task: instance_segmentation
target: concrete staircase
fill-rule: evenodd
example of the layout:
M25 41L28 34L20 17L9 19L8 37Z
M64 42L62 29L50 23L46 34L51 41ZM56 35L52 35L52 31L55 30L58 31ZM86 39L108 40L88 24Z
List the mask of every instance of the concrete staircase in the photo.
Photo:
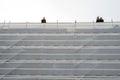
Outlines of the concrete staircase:
M120 78L120 30L119 23L114 24L110 23L76 23L78 24L70 23L63 23L59 24L53 23L44 24L34 23L8 23L6 24L0 24L1 29L0 30L0 80L119 80Z

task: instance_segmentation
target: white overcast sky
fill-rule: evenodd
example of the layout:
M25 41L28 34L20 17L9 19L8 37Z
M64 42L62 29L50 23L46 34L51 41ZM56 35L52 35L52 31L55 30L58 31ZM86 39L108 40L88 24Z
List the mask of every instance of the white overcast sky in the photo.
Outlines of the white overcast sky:
M0 0L0 22L5 21L3 20L10 22L8 21L17 22L26 22L24 21L33 22L38 22L40 21L42 17L46 17L48 23L49 22L56 22L57 20L61 22L71 22L76 20L80 22L90 22L95 21L95 20L97 16L102 16L105 20L106 21L111 21L112 18L115 21L120 21L120 9L119 11L120 5L120 0Z

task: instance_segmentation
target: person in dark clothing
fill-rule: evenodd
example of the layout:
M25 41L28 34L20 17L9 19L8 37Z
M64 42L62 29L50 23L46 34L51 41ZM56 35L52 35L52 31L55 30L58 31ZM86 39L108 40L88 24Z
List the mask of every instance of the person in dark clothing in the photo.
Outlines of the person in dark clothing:
M100 18L100 22L104 22L103 18L101 16Z
M96 22L100 22L100 20L99 15L96 20Z
M100 22L104 22L103 18L98 16L96 20L96 23Z
M42 18L41 23L46 23L46 20L44 16L43 19Z

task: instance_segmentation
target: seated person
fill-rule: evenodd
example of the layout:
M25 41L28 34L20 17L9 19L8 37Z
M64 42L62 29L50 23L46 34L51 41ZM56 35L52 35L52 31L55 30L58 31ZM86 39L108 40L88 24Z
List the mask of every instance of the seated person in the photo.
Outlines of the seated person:
M46 20L44 16L43 19L42 18L41 23L46 23Z
M104 22L103 18L101 16L100 18L100 22Z
M104 22L103 18L101 16L99 19L99 15L96 20L97 24L99 22Z
M96 20L96 22L100 22L100 20L99 15Z

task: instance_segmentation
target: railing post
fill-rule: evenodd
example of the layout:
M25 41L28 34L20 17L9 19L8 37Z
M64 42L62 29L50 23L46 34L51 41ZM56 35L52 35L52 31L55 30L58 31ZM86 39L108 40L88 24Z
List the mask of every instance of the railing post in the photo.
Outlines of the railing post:
M4 19L3 26L4 29L6 23Z
M5 25L5 21L4 19L4 23Z
M113 28L113 19L111 19L112 26Z
M28 27L28 22L26 20L26 30Z
M57 29L58 27L58 19L57 21Z
M93 23L93 29L95 29L95 24L94 19L92 23Z
M77 28L76 29L77 25L77 21L75 19L75 29L74 27L75 31L74 29L75 32Z
M8 28L10 29L11 20L10 22L9 20Z
M77 21L75 19L75 28L76 26Z
M73 24L73 30L72 30L75 37L77 40L76 29L77 26L76 25L77 21L75 19L75 22Z

